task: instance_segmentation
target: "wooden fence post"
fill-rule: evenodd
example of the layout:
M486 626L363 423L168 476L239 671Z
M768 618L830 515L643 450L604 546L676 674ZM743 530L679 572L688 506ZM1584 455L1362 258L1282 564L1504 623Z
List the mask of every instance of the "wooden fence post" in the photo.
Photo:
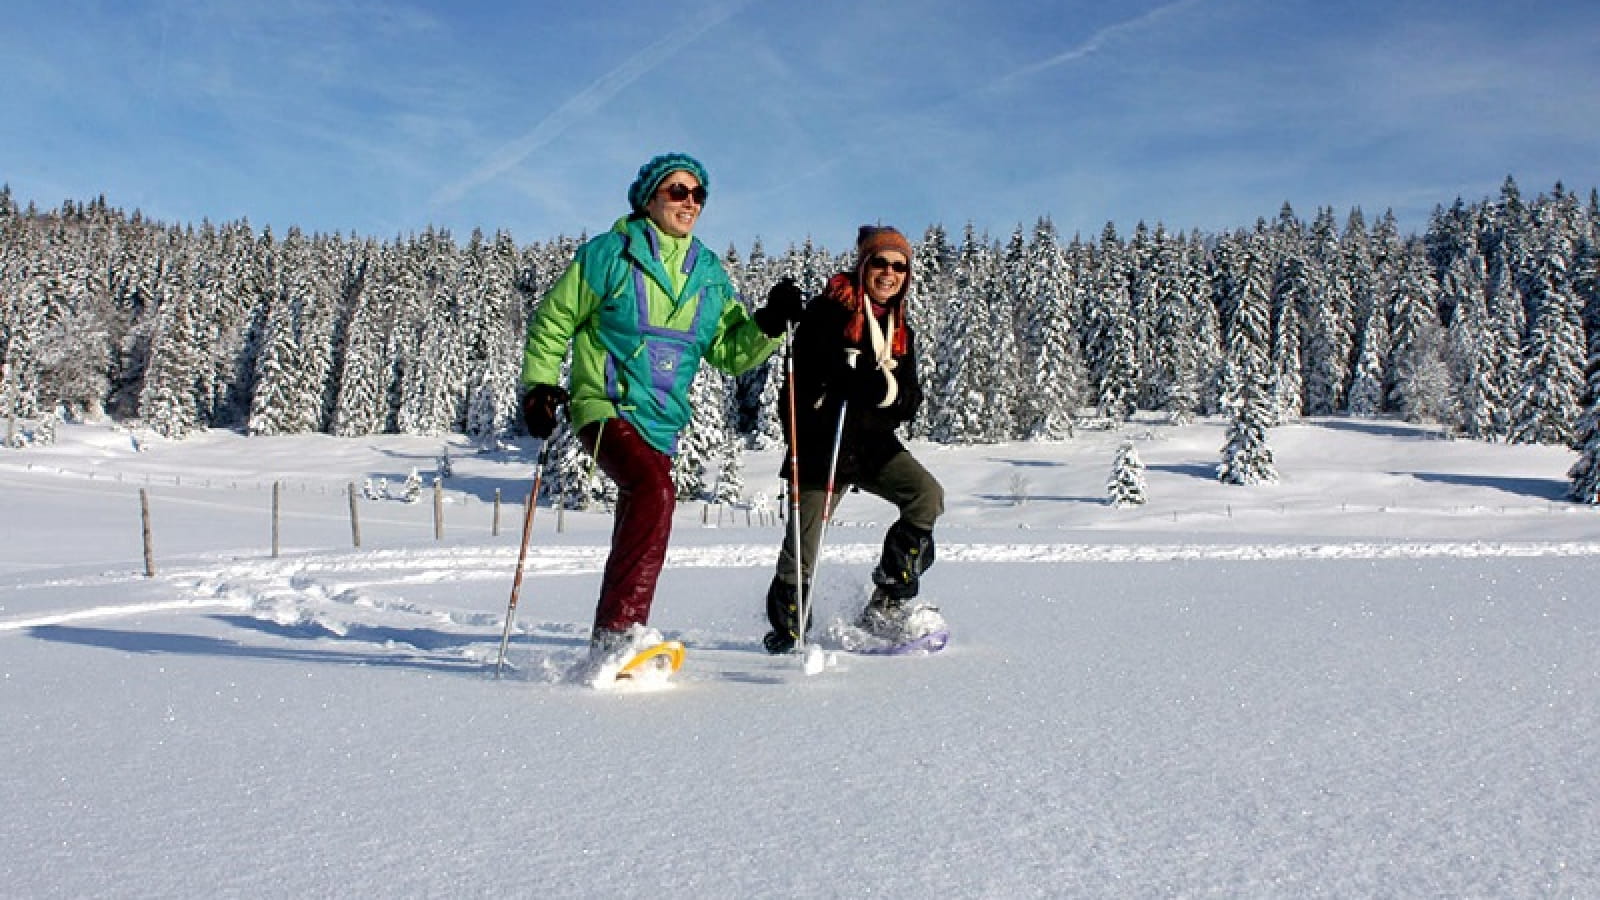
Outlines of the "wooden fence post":
M500 529L501 501L501 490L497 487L494 492L494 497L492 527L492 536L498 537Z
M434 516L434 531L436 540L442 540L443 534L442 482L436 478L434 482L433 498Z
M278 558L280 554L280 505L281 483L274 480L272 494L271 535L271 558Z
M154 562L150 511L147 491L141 487L140 496L143 548L145 564L145 573L147 577L153 577L156 573Z
M349 508L353 545L358 549L361 545L361 536L359 522L356 488L353 481L348 483Z

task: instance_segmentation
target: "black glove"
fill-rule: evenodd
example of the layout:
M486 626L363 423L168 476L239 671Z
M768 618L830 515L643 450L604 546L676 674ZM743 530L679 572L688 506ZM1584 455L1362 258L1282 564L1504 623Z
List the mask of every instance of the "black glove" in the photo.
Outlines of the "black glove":
M535 384L523 396L521 406L525 424L530 436L541 439L548 439L555 429L559 420L558 412L560 407L568 401L569 393L559 385Z
M792 277L784 277L769 290L765 305L753 314L753 318L762 331L770 337L776 337L784 333L788 324L799 321L804 310L805 298L803 292Z

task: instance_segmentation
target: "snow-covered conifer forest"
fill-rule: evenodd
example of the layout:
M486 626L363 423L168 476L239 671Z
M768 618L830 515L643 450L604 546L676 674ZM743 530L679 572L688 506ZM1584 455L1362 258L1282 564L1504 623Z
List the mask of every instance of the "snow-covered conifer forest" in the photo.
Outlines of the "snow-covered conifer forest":
M1276 217L1221 234L1171 233L1160 224L1065 238L1046 218L1002 238L933 224L921 236L911 314L920 336L927 401L910 437L954 444L1066 438L1084 416L1118 421L1141 409L1186 417L1223 414L1232 422L1223 470L1241 484L1274 478L1265 429L1304 415L1392 416L1443 425L1465 439L1571 445L1582 452L1570 475L1575 500L1600 500L1600 202L1591 188L1586 201L1560 185L1528 201L1509 176L1496 197L1438 207L1422 235L1402 235L1392 217L1318 209L1308 223L1286 204ZM249 223L155 223L97 200L43 212L0 189L0 415L40 423L109 415L174 439L200 428L227 427L258 434L465 433L491 447L517 429L516 384L526 316L584 237L520 244L505 232L456 237L434 229L389 240L253 228ZM777 438L774 360L736 381L705 371L678 478L683 497L739 494L741 446L766 447ZM758 242L723 253L728 270L753 305L780 276L792 275L813 291L849 258L808 242L774 256ZM582 502L595 490L569 436L558 433L546 484L568 502Z

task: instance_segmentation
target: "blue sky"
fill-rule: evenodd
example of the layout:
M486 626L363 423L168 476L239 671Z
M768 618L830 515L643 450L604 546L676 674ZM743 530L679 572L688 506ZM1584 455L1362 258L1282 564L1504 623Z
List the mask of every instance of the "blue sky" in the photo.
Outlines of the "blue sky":
M1109 220L1126 235L1138 221L1213 232L1272 217L1286 200L1306 219L1320 206L1364 209L1370 221L1391 207L1406 232L1421 230L1435 204L1493 196L1510 173L1529 197L1560 181L1585 194L1600 182L1600 2L1193 0L1125 2L688 0L672 7L629 1L409 3L374 0L100 0L15 0L5 6L0 87L0 176L18 200L46 207L103 194L115 205L170 222L229 221L388 238L436 225L456 232L507 230L522 242L600 231L626 210L625 189L641 162L658 151L685 150L711 170L711 199L696 233L718 250L761 238L772 252L808 238L844 250L861 221L888 221L916 235L935 222L957 234L969 223L999 239L1047 214L1065 234L1097 235Z

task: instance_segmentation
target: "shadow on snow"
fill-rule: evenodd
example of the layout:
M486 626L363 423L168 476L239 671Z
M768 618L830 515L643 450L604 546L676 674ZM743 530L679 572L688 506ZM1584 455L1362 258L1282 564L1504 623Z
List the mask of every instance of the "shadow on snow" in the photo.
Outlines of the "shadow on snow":
M1507 493L1553 501L1566 500L1570 485L1568 481L1545 478L1519 477L1421 472L1396 472L1391 474L1408 475L1420 481L1469 487L1484 487L1496 489Z

